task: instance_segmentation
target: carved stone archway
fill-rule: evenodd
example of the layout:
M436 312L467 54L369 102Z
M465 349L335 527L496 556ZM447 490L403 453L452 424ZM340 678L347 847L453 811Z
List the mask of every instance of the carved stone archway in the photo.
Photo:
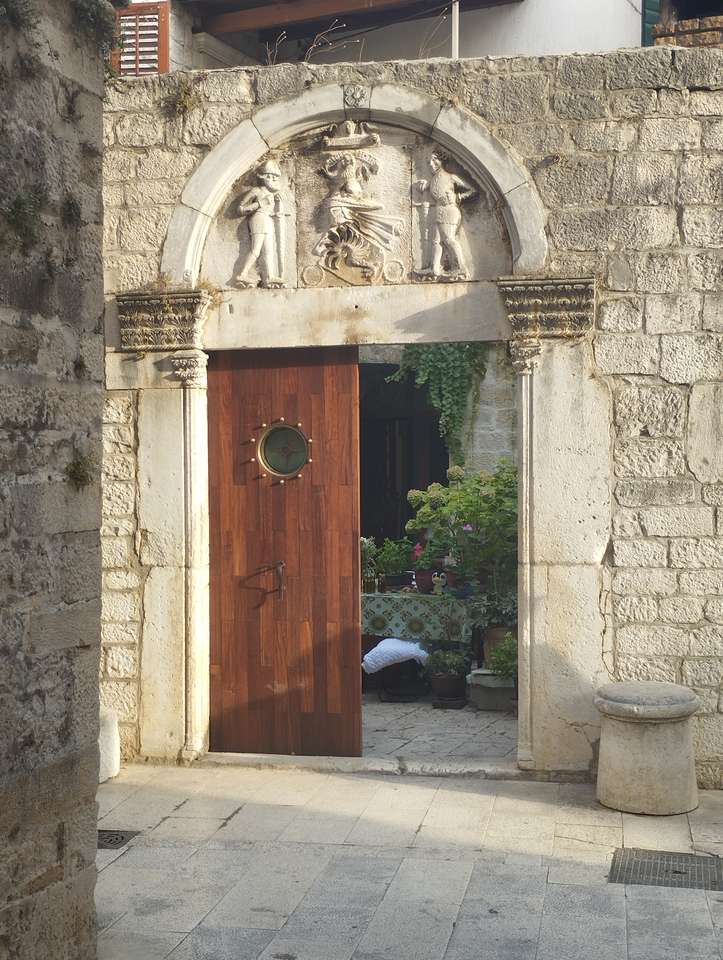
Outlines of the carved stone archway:
M163 251L161 270L171 287L194 287L197 281L204 244L209 229L234 183L269 151L313 129L349 118L376 121L423 134L444 147L499 198L512 246L514 274L529 274L543 270L547 259L544 212L529 172L477 117L466 111L403 86L384 84L365 86L331 84L311 88L295 98L263 107L231 131L204 159L187 183L170 222Z
M520 658L518 763L525 768L578 769L588 763L590 721L583 704L591 675L586 652L599 649L597 621L591 625L580 650L570 652L571 670L565 673L564 653L557 651L550 610L564 605L568 583L579 583L574 603L597 601L599 571L606 542L605 521L588 522L590 497L606 513L607 462L591 453L579 477L582 494L561 492L541 510L535 500L544 486L559 481L560 464L581 450L586 453L590 423L607 423L607 396L591 376L589 333L593 328L594 284L590 279L544 277L548 253L544 210L525 167L473 114L400 86L381 84L369 87L332 84L313 88L297 97L262 108L234 129L210 152L190 178L171 219L164 246L161 270L170 293L154 295L127 294L117 296L122 350L151 352L162 358L155 368L170 371L155 399L173 404L168 387L182 388L182 402L175 402L176 422L182 425L168 474L183 475L183 607L185 611L182 682L183 718L176 721L180 756L191 759L208 748L209 672L206 390L204 349L229 349L203 332L210 299L197 287L206 237L236 182L268 152L309 131L343 119L372 120L422 134L441 145L497 197L511 243L513 276L473 288L472 307L480 315L492 297L506 327L513 364L519 373L520 565L519 588ZM580 404L585 416L569 431L561 419L538 413L561 398ZM572 730L557 764L555 756L562 728ZM171 747L144 749L141 730L141 752L168 757ZM157 386L157 374L145 358L149 386ZM481 331L478 339L500 339L500 335ZM421 329L415 340L437 339ZM550 437L553 423L564 438ZM165 682L160 672L153 679L158 687ZM562 661L563 684L555 682ZM571 539L567 534L572 519L576 525ZM546 357L543 369L534 374L539 361ZM275 291L248 291L258 297ZM286 292L300 298L304 290Z

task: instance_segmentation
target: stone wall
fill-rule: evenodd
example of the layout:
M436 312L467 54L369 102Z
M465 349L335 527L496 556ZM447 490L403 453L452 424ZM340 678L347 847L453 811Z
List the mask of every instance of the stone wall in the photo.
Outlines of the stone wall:
M103 366L103 296L100 256L102 211L101 196L102 66L95 41L87 37L66 0L47 4L0 4L0 249L0 443L2 466L0 473L0 793L0 953L14 960L90 959L96 955L93 891L95 879L100 593L100 485Z
M577 381L596 380L595 421L600 452L614 457L613 515L601 500L610 539L593 586L608 627L600 647L586 651L578 701L601 670L617 677L652 677L686 682L700 692L704 707L696 720L696 748L702 783L720 784L723 729L720 694L723 671L723 518L720 397L723 368L723 229L720 210L723 186L723 51L659 47L605 55L313 66L307 64L210 72L192 76L201 102L181 118L167 119L163 106L180 77L148 78L114 84L108 92L106 116L107 279L112 292L158 283L162 244L171 215L191 172L226 133L259 107L326 83L398 83L475 113L525 166L547 212L548 275L596 277L598 293L592 361L570 356ZM595 714L586 708L574 736L591 763L597 728ZM574 487L578 476L573 458L555 478L556 488ZM580 705L560 694L558 724L574 726L575 717L562 715ZM561 397L573 418L578 410L573 396ZM604 396L609 413L601 430L599 414ZM577 622L574 606L565 612L570 629ZM564 687L567 666L559 664L558 681ZM566 370L561 353L554 369ZM554 398L554 382L543 381ZM109 338L118 337L110 320ZM555 421L565 431L564 416Z

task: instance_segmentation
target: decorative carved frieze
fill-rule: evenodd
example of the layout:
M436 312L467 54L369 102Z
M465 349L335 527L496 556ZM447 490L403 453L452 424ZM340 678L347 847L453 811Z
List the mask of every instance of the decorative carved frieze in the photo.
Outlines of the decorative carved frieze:
M595 284L594 278L504 278L498 281L512 329L513 338L548 337L580 337L593 329Z
M140 292L117 295L117 303L120 327L121 349L127 351L168 351L201 347L204 316L211 298L206 291L197 291L153 293Z
M170 362L176 378L182 382L184 386L191 386L201 387L207 385L207 370L208 356L201 351L190 354L172 357Z
M509 344L511 362L516 371L522 374L529 374L539 364L542 338L580 338L593 329L594 317L595 282L593 278L505 278L498 281L512 330L512 338Z

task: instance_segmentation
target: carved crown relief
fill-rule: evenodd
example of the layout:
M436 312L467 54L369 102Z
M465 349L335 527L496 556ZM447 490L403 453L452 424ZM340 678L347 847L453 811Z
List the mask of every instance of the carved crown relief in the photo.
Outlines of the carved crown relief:
M492 278L509 273L512 263L508 236L496 198L453 159L426 137L384 125L373 125L362 120L346 120L308 135L271 154L237 184L227 206L210 230L201 275L221 288L346 286L469 281ZM344 92L351 105L364 104L367 90L349 86Z

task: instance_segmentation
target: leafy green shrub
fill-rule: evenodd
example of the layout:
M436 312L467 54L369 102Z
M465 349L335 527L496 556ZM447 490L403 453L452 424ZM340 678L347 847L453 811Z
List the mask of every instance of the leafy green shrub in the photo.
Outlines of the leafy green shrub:
M502 677L516 680L518 671L518 653L517 642L511 633L508 632L494 650L489 661L489 668L496 674Z
M380 573L394 575L403 573L411 569L413 545L408 538L393 540L386 538L376 556L376 568Z
M450 455L456 463L463 459L463 433L471 398L472 407L476 408L479 401L480 384L486 373L487 347L482 343L438 343L434 344L407 344L404 348L399 370L387 380L401 382L411 375L417 387L427 386L431 403L440 413L439 431L447 445Z
M448 650L436 650L429 655L425 665L425 670L429 677L440 674L447 675L465 676L468 668L468 664L466 656L459 652Z

